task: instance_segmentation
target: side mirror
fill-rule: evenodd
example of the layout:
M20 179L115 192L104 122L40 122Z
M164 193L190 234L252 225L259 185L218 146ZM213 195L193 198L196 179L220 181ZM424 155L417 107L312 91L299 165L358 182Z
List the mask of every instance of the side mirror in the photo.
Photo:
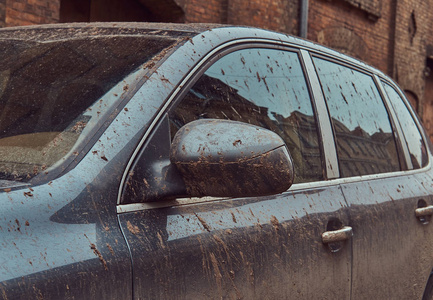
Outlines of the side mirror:
M170 162L180 173L185 183L188 195L193 196L238 197L261 196L281 193L289 189L293 181L294 175L293 163L284 141L275 133L263 128L239 122L224 120L203 119L191 122L182 127L176 134L172 143L170 151Z

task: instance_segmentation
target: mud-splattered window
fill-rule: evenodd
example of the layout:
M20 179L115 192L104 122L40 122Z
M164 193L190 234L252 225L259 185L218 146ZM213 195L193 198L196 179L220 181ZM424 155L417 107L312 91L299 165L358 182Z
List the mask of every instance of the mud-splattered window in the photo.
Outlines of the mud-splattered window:
M332 120L338 155L341 177L345 177L390 172L400 170L398 155L390 121L387 111L372 77L368 75L338 64L314 57L316 67Z
M123 79L132 73L153 56L174 43L172 39L134 36L97 36L90 38L74 38L49 41L0 40L0 128L0 180L29 181L39 174L44 176L60 165L66 158L78 155L81 143L98 129L99 125L118 103L120 99L118 90L124 91Z
M409 152L412 164L414 169L420 168L426 165L428 161L426 148L419 130L406 106L403 101L403 100L394 88L387 84L382 83L395 111L402 128L405 139Z
M205 118L228 119L252 124L272 130L283 138L287 145L294 161L295 169L295 183L322 180L322 173L321 154L319 144L315 117L313 111L309 92L297 53L271 49L243 49L231 53L225 56L212 65L199 79L189 91L185 97L170 115L172 126L170 134L174 135L178 128L196 119Z

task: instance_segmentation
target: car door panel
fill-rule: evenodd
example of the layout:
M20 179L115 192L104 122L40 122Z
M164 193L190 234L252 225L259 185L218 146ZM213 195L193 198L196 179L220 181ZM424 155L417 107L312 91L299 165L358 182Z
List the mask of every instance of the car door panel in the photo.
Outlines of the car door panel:
M353 244L352 299L421 299L424 288L417 283L426 281L430 273L433 254L432 226L424 225L414 216L420 200L430 201L430 195L414 176L409 175L342 184L342 191L350 207L350 223L354 231Z
M347 224L346 206L340 188L330 187L290 192L277 196L257 198L205 201L192 204L177 205L119 214L119 220L131 250L134 272L134 294L136 298L147 299L188 299L197 298L206 299L227 298L264 299L348 299L350 291L351 257L351 240L344 242L339 252L332 253L328 247L322 243L321 234L326 231L327 224L330 219L337 219Z

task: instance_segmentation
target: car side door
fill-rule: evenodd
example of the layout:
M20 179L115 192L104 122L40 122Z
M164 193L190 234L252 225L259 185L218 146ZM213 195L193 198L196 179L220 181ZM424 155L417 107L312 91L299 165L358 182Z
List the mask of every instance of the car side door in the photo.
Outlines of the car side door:
M361 69L323 57L315 56L314 61L326 100L333 125L339 162L340 180L344 196L350 207L350 225L353 229L352 299L421 299L428 278L432 268L432 249L431 227L415 214L418 208L431 205L431 197L416 177L416 169L422 172L428 161L426 149L422 137L411 116L398 112L397 105L404 111L408 112L396 90L388 84L380 82L379 78ZM389 103L386 97L393 98ZM412 136L411 141L404 138Z
M301 56L298 50L266 44L258 44L225 49L207 62L192 78L156 125L129 173L122 195L122 203L118 208L120 225L130 248L133 265L133 283L134 297L138 299L167 299L171 298L190 299L236 298L257 299L350 299L351 251L350 228L344 226L348 224L347 206L339 185L324 181L328 176L324 157L326 154L321 139L316 108ZM155 176L155 166L167 163L171 140L177 131L190 122L203 118L232 120L252 124L274 131L283 138L292 156L295 169L295 179L293 187L282 194L257 197L219 198L178 198L172 201L163 197L168 184L176 184L175 180ZM201 184L211 184L204 175Z

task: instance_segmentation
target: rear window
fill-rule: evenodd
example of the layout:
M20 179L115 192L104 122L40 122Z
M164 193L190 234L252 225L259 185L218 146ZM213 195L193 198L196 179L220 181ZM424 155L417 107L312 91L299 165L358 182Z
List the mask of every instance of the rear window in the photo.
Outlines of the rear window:
M97 36L92 38L64 40L49 42L37 42L10 40L0 40L0 50L2 54L0 58L0 180L28 181L36 175L58 165L67 156L76 151L81 136L89 133L95 125L111 108L121 96L108 92L126 77L160 51L174 43L174 39L157 37L119 36Z

